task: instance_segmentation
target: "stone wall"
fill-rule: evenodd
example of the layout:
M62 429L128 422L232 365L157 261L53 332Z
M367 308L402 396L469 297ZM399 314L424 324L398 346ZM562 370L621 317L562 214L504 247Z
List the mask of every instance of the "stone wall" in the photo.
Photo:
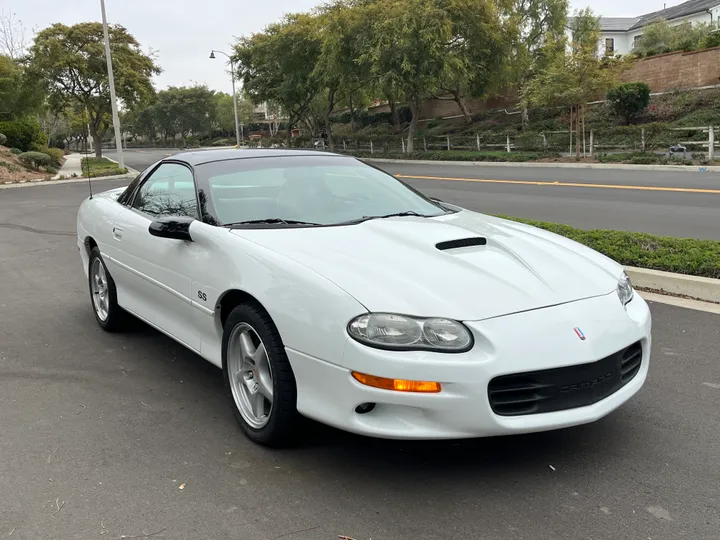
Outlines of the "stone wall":
M652 92L664 92L720 85L720 47L697 51L668 53L640 60L621 75L621 82L647 82ZM459 106L452 100L426 99L421 104L421 119L445 118L460 115ZM467 100L468 109L474 114L489 110L508 109L516 108L518 101L517 92L510 92L505 96L496 97L484 100ZM373 112L389 111L388 107L383 105L369 109ZM597 99L603 99L601 95Z
M621 80L625 82L645 82L649 85L652 92L663 92L695 88L720 84L720 46L709 49L687 52L673 52L644 59L638 62L621 76Z

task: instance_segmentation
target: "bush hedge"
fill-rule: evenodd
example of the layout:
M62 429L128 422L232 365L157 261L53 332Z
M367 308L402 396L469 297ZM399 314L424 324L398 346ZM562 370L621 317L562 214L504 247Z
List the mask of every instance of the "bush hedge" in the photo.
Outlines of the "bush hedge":
M38 122L33 119L17 120L0 122L0 132L4 134L7 138L6 144L11 147L15 147L20 149L25 152L35 150L36 147L48 145L47 137L43 132Z
M711 278L720 278L720 241L683 238L664 237L643 233L609 230L584 230L561 224L500 215L499 217L523 223L559 234L585 245L611 258L624 265Z
M62 166L64 153L62 149L56 148L50 148L41 146L36 148L35 152L36 151L50 156L52 161L51 162L52 166L58 168Z
M18 155L18 159L27 165L36 169L40 169L42 167L52 167L52 158L50 155L39 152L33 151L25 152Z
M7 141L7 136L6 136L2 133L0 133L0 145L5 145Z
M410 153L386 153L380 148L372 154L366 151L358 152L352 152L353 155L364 158L370 158L391 157L400 159L417 160L450 161L473 161L496 162L521 162L532 161L545 158L555 158L560 156L557 154L526 151L513 152L509 153L502 151L430 151L426 152L422 151L417 151Z

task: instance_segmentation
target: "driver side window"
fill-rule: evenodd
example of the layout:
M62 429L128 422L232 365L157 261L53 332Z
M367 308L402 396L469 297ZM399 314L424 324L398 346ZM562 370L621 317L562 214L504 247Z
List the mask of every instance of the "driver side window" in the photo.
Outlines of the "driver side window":
M142 185L131 206L139 211L155 217L166 216L183 216L197 218L198 213L193 176L189 168L176 163L165 163L160 165Z

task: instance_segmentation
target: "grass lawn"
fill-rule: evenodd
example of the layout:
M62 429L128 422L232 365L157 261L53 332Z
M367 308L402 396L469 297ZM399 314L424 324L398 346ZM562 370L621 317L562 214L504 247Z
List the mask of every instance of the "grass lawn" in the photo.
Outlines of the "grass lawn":
M720 278L720 241L655 236L650 234L610 230L583 230L562 224L538 221L506 216L498 216L547 230L569 238L587 246L615 260L623 265L712 278Z
M87 175L89 170L89 177L97 177L117 175L121 175L127 173L127 168L120 169L116 163L105 158L96 158L83 158L81 162L82 165L83 175Z

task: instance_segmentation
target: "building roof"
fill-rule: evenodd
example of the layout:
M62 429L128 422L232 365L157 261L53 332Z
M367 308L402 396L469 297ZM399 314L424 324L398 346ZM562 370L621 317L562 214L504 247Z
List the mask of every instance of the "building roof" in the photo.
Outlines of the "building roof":
M609 32L616 31L627 31L640 21L641 17L600 17L600 23L601 31L605 31Z
M699 13L703 13L712 8L720 5L720 0L688 0L688 1L672 7L636 17L600 17L600 23L601 31L606 32L622 32L642 28L648 24L662 19L669 20L680 18Z

